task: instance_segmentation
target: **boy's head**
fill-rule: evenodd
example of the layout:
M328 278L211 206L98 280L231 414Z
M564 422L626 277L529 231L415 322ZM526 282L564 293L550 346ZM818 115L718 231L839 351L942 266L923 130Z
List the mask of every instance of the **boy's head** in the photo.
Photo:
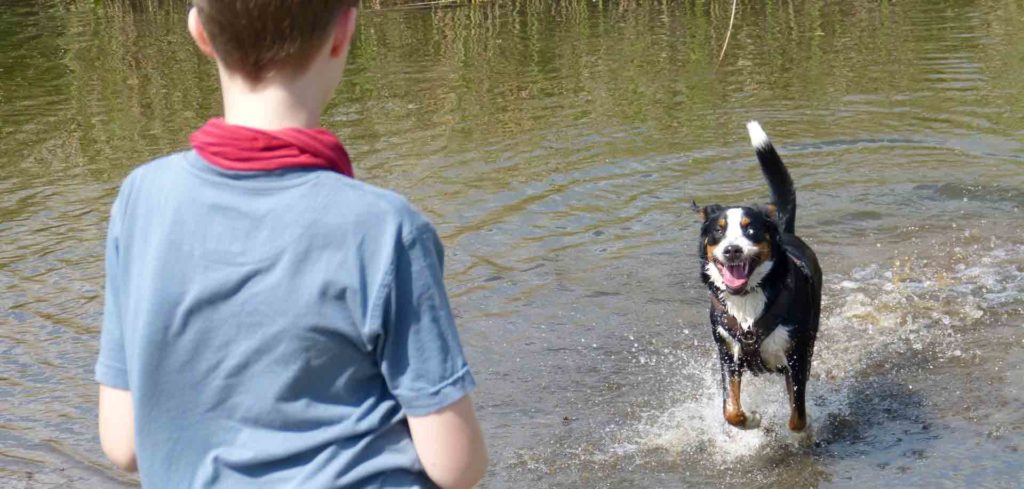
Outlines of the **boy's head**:
M216 59L222 68L254 85L259 84L270 77L286 77L303 74L323 55L341 61L339 68L343 68L354 25L354 11L360 0L195 0L189 21L190 32L203 52Z

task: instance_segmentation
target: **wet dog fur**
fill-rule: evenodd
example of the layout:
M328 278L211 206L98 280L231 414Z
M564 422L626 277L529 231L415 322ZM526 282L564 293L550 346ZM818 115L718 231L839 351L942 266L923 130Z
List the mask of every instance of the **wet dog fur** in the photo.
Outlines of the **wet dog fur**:
M767 372L783 374L790 405L789 429L794 432L805 432L809 425L806 409L806 389L819 323L822 279L819 265L813 250L795 234L796 198L792 178L765 132L757 122L751 121L747 126L753 146L771 193L770 204L728 207L720 205L692 206L702 221L699 250L701 277L711 296L710 318L712 335L718 347L722 379L723 415L727 423L738 428L751 429L759 426L761 417L755 412L747 413L742 407L740 395L744 371L756 375Z

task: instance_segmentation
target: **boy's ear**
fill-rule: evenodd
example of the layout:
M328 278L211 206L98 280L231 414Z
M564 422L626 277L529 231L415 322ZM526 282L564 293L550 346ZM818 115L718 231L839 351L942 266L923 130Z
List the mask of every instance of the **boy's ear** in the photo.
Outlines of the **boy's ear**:
M334 58L342 57L347 55L356 26L357 8L344 8L340 13L335 23L330 46L330 56Z
M199 17L197 7L192 7L189 11L187 23L189 31L194 41L201 52L210 58L216 59L216 55L203 27Z

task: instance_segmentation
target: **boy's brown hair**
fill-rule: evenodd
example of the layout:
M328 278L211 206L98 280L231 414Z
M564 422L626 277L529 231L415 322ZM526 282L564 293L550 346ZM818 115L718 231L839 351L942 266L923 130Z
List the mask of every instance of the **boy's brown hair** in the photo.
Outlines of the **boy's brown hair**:
M195 0L194 4L197 9L201 23L220 61L228 68L239 73L249 80L258 83L272 72L294 73L305 69L326 40L326 36L342 9L358 7L359 0Z

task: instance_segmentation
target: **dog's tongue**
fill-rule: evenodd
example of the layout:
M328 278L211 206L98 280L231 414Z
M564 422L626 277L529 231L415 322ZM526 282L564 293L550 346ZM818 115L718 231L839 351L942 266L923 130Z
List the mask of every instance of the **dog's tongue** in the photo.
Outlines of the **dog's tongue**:
M749 278L746 264L739 264L737 265L726 265L723 269L723 277L725 284L731 288L739 288L747 284Z

